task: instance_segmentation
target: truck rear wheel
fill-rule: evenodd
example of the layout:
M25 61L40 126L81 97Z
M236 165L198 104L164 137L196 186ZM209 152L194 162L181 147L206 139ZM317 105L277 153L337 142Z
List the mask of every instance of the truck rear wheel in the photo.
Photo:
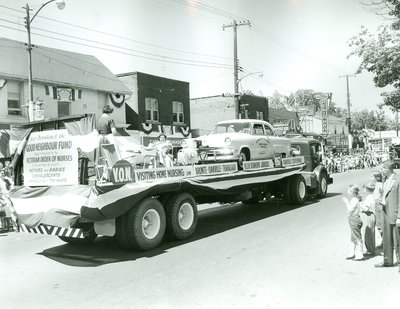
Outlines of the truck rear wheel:
M296 174L290 177L290 186L291 194L292 204L299 205L303 204L305 202L307 190L306 183L304 177L300 174Z
M318 198L323 198L326 196L328 187L328 178L327 174L323 172L320 176L318 185L319 187L319 191L317 195Z
M197 205L195 200L191 194L187 193L180 193L170 197L166 203L166 210L167 224L166 228L168 237L174 239L181 240L189 238L193 234L195 230L197 225L198 213Z
M164 236L166 225L165 211L161 203L157 199L151 198L146 198L125 214L121 221L121 229L120 233L124 234L117 238L121 245L127 248L134 248L142 250L149 250L155 248L162 240Z

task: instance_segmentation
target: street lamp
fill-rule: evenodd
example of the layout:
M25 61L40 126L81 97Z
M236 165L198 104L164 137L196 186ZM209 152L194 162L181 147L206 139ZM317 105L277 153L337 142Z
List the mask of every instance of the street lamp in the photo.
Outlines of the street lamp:
M260 70L259 72L255 72L249 73L245 75L241 78L239 79L235 79L235 90L234 99L235 111L235 115L236 119L239 119L240 117L240 100L238 91L239 87L239 83L245 78L251 75L258 74L259 74L259 77L263 77L263 74Z
M28 111L29 121L34 121L34 108L33 95L32 72L32 59L31 52L33 46L31 42L31 24L34 19L44 6L52 2L56 2L57 8L61 10L65 8L65 0L51 0L41 5L41 6L31 18L30 14L31 8L30 10L28 2L25 7L22 7L26 10L25 25L28 35L28 41L27 45L28 55L28 67L29 71L28 76L28 85L29 89L28 96L29 94L28 105Z
M257 71L259 72L255 72L249 73L245 75L239 79L237 81L237 85L239 85L242 80L247 77L251 75L259 74L258 75L261 79L263 76L263 72L261 71Z

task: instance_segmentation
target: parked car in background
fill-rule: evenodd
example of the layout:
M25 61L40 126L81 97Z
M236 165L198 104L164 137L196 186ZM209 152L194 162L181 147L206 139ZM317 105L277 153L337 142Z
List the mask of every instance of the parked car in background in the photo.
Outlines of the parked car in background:
M200 160L204 162L217 161L238 161L240 168L243 161L256 160L273 159L279 157L281 158L290 156L290 139L276 136L272 125L265 121L253 119L236 119L218 122L215 126L212 132L208 135L196 138L199 144L198 151L200 156Z

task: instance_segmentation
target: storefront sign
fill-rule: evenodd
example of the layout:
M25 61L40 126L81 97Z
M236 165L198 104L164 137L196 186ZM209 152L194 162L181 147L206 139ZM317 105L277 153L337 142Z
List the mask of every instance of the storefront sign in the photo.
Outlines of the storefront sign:
M24 174L24 184L27 186L74 185L78 184L78 153L77 149L73 144L71 137L66 130L53 130L51 131L44 131L31 133L24 152L23 168Z
M57 101L62 102L71 102L72 100L72 89L68 88L57 88Z
M34 112L34 119L35 121L39 121L44 120L44 110L36 109Z

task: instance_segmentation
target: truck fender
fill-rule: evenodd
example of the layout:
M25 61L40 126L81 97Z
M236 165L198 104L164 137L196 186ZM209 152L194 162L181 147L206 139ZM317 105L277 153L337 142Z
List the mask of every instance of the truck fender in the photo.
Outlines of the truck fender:
M319 178L320 180L320 176L322 173L326 173L324 174L328 175L328 173L325 167L326 166L320 165L318 165L314 170L313 172L316 174L318 180Z

